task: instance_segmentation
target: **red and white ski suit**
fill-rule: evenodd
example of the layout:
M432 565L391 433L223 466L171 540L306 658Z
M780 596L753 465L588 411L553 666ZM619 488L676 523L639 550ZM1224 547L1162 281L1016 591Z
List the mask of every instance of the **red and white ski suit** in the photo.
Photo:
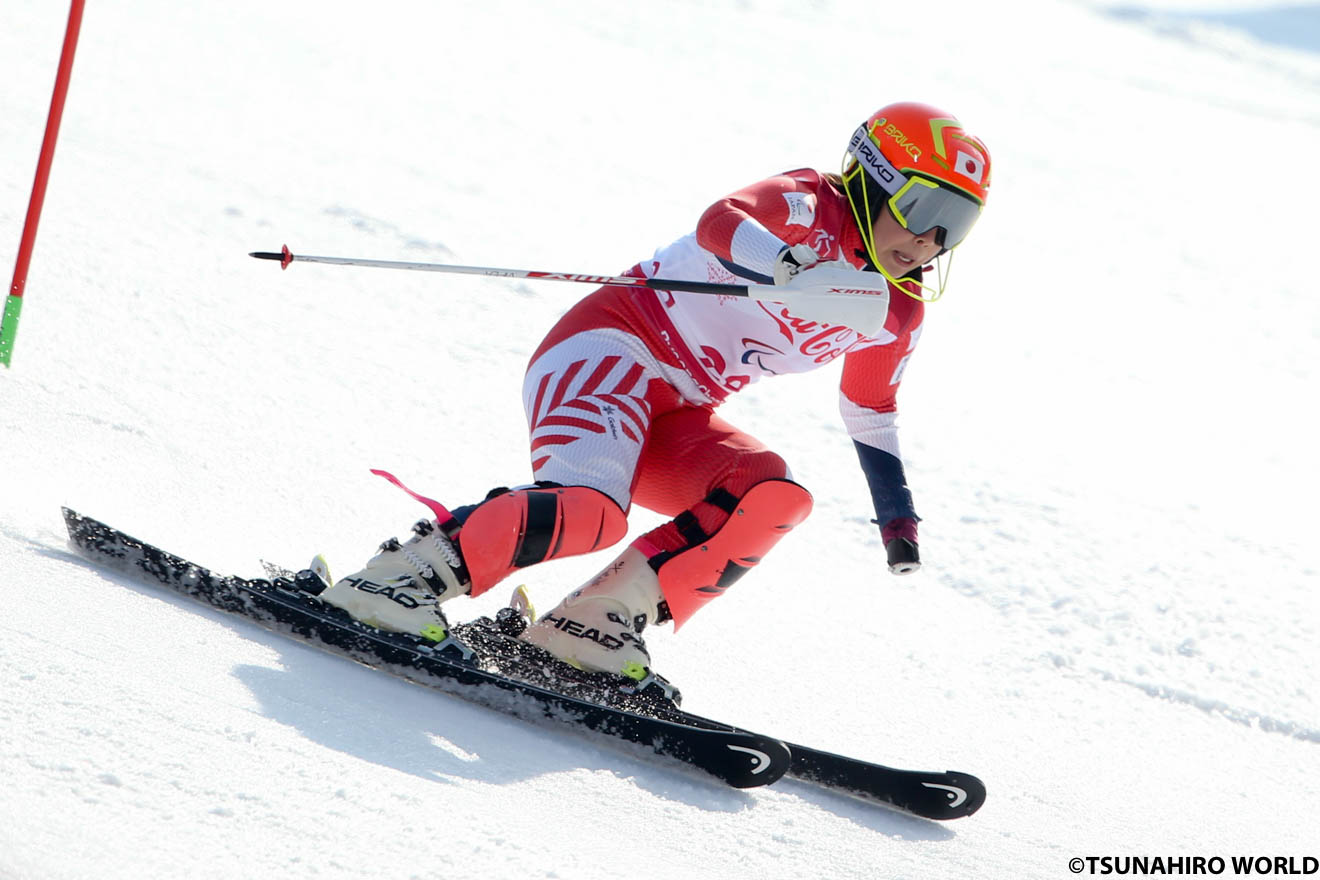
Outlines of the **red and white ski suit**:
M728 514L702 501L719 488L741 498L758 481L790 476L786 463L762 443L719 418L714 410L729 396L764 377L813 370L843 357L839 404L846 429L858 446L881 524L896 516L914 516L903 479L895 422L897 389L922 327L923 303L891 287L889 312L882 331L869 338L846 326L807 320L783 305L742 298L606 285L584 298L562 317L532 356L524 382L524 402L530 428L532 465L536 479L593 487L614 498L625 511L634 503L669 516L691 509L707 533L713 533ZM772 282L774 262L783 247L806 242L822 261L842 259L861 269L868 265L846 194L829 178L808 168L765 179L716 202L705 211L694 230L628 271L629 275L731 283ZM661 528L656 545L673 550L677 532ZM889 462L877 469L868 460Z

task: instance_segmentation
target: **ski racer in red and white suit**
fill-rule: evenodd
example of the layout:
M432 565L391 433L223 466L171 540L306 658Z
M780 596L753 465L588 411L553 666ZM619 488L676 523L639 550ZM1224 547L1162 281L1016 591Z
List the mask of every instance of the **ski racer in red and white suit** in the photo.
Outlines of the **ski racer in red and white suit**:
M951 116L928 105L901 102L881 108L855 131L841 177L804 169L779 174L725 197L705 210L694 230L627 272L635 277L750 285L744 298L616 285L599 288L568 310L531 356L523 387L535 484L492 491L484 501L451 512L428 498L437 520L420 522L406 544L391 539L363 569L331 585L321 597L367 623L437 639L447 630L439 605L457 595L480 595L517 569L610 546L624 539L633 503L673 518L636 538L600 573L527 628L521 638L576 666L646 681L651 658L640 635L647 624L673 619L676 629L745 573L810 511L811 499L781 457L716 414L726 397L763 378L816 369L842 357L840 407L869 488L892 572L903 574L918 568L916 513L904 478L895 423L897 390L924 319L922 268L963 240L981 212L989 186L989 152Z
M920 332L924 303L895 290L883 331L872 336L795 315L788 306L739 297L653 291L630 287L601 287L564 315L533 355L524 386L524 402L531 429L532 462L536 479L598 488L627 509L631 502L670 516L692 509L709 534L725 514L702 501L718 488L740 497L761 480L789 477L788 467L762 444L719 419L714 411L729 395L764 377L813 370L843 357L840 405L847 432L856 442L881 523L916 518L903 478L895 421L897 388ZM705 211L695 229L625 274L724 283L773 283L774 262L786 246L808 243L821 261L845 260L861 270L868 262L845 194L828 177L804 168L766 179L718 201ZM669 525L655 538L664 549L676 542ZM915 538L915 526L902 525L904 532Z

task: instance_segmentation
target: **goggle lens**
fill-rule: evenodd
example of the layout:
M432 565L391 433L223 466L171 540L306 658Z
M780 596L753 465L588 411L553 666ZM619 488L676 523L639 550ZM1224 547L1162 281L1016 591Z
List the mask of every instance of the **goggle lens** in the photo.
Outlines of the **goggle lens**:
M980 215L981 205L973 199L944 187L929 179L912 175L889 201L891 211L900 224L914 234L921 235L938 228L942 233L937 233L937 243L946 249L951 249L962 242Z

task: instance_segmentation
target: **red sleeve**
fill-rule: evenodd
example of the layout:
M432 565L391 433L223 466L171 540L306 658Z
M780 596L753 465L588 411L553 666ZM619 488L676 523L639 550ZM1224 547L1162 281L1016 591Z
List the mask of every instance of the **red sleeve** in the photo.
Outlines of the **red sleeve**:
M881 413L892 413L896 411L896 395L902 375L920 334L925 305L921 302L894 292L884 333L894 338L887 344L874 345L845 355L840 388L844 399L857 407Z
M906 484L898 434L896 398L900 381L920 333L923 303L904 297L908 302L891 303L891 313L885 329L894 336L891 342L874 345L845 355L840 396L840 409L848 433L855 443L876 512L876 522L883 525L896 518L917 519L910 491Z
M721 260L747 270L753 275L772 275L774 260L783 247L799 243L806 239L814 224L820 189L825 185L819 173L810 169L800 169L763 180L721 199L706 210L697 225L696 235L698 244Z

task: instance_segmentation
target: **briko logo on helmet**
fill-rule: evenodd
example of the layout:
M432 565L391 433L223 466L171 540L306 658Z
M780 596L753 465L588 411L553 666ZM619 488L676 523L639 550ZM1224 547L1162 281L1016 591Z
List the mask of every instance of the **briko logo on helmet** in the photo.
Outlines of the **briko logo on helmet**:
M990 162L988 150L980 140L966 133L955 116L930 105L908 102L888 105L870 116L852 135L844 161L843 180L852 211L871 263L892 283L910 296L930 303L940 298L945 290L952 250L965 239L985 204L990 184ZM913 292L881 266L875 252L873 227L886 205L899 223L918 236L933 230L942 249L937 257L938 287L916 282L929 296Z

